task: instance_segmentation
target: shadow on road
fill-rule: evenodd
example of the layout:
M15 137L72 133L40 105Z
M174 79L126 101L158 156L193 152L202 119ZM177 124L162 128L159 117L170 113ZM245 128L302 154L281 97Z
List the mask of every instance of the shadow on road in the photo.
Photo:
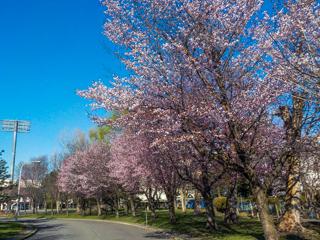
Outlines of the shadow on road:
M38 240L50 240L63 239L69 237L64 234L59 234L64 227L64 225L62 224L56 223L52 223L52 221L45 219L30 219L26 220L20 220L20 222L30 225L32 225L37 228L37 234L27 239L33 240L37 239ZM44 233L46 234L41 234Z
M171 234L164 232L151 232L153 233L148 233L144 236L147 238L162 239L169 239L171 236Z

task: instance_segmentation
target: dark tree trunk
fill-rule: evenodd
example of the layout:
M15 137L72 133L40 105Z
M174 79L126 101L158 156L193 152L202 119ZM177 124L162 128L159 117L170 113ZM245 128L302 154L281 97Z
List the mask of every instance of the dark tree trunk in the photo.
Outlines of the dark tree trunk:
M124 212L126 216L129 214L129 201L127 197L124 205Z
M151 207L150 205L151 217L151 219L154 223L156 221L156 217L157 217L156 213L156 209L154 204L153 203Z
M47 209L47 201L45 199L44 203L45 213L46 216L48 212Z
M198 191L196 190L195 189L195 194L194 201L195 199L194 206L194 215L199 215L201 214L200 205L200 195Z
M68 217L69 215L69 209L68 196L66 196L66 211Z
M151 212L151 221L155 222L153 221L155 221L157 216L156 213L156 205L154 200L153 199L149 199L151 200L148 200L148 205Z
M34 200L32 200L32 211L34 215L36 212L36 206L35 208L36 205Z
M145 193L146 197L148 201L148 205L150 209L151 213L151 220L154 221L155 221L157 216L156 213L156 209L157 199L156 201L157 190L152 190L152 188L149 188Z
M176 221L175 206L175 196L171 194L167 193L166 195L168 202L169 218L171 224L175 224L177 220Z
M114 208L115 208L116 217L119 218L119 214L120 216L119 211L119 199L117 196L114 202L115 204Z
M84 216L85 216L86 206L86 200L84 199L82 199L81 204L81 215Z
M85 199L81 198L83 197L78 197L77 200L76 212L81 215L84 216L85 214L85 210L86 208L85 203L86 205Z
M269 214L268 207L268 203L265 191L261 188L261 187L257 186L252 190L254 190L254 194L256 198L256 201L259 215L262 225L264 231L264 235L266 240L278 240L279 238L272 216Z
M203 194L204 201L205 203L207 219L206 227L211 230L217 230L218 228L215 219L215 215L213 201L213 197L208 194Z
M27 214L26 209L26 204L25 197L23 197L24 208L25 216Z
M128 217L129 213L130 209L129 211L130 207L129 202L126 202L125 209L125 215L127 215Z
M237 198L237 181L235 180L229 190L226 202L226 207L224 220L225 224L229 224L230 223L235 224L233 223L238 223L237 208L237 203L238 205Z
M50 208L51 206L51 215L54 215L53 204L53 200L51 198L50 206L51 204Z

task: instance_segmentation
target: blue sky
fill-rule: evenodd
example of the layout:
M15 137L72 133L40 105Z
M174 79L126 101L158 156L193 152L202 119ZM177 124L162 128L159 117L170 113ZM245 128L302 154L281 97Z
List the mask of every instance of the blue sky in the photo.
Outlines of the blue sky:
M85 131L94 126L87 117L87 102L75 94L76 89L85 89L95 80L101 79L105 82L111 79L113 74L121 74L125 72L125 68L112 53L114 46L102 35L104 18L103 9L98 0L18 0L14 1L0 1L0 94L1 98L0 105L0 119L16 119L29 120L33 123L30 134L22 134L18 135L17 162L27 161L32 157L43 155L50 155L60 149L60 141L64 136L68 136L77 129ZM5 159L11 162L12 134L0 132L0 148L5 150Z

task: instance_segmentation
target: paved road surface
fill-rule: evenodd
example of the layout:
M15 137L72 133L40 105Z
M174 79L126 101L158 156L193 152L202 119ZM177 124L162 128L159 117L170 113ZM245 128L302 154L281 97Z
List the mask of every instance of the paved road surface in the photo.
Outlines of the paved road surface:
M36 220L26 220L23 222L28 222L33 224L39 229L37 233L27 240L146 240L144 239L155 240L168 239L168 236L162 233L158 232L154 232L137 227L113 223L100 222L87 220L55 220L40 219Z

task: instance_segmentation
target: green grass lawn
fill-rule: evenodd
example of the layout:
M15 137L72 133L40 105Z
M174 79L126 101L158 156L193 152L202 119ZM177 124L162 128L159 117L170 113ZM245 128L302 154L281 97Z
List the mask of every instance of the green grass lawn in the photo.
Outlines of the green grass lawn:
M261 224L257 219L252 219L248 217L241 217L239 223L234 225L225 225L223 222L223 217L220 213L216 218L219 227L219 231L210 232L205 228L206 220L205 215L195 216L192 211L188 211L185 215L181 211L177 211L177 224L169 224L167 211L157 211L157 218L155 222L150 221L150 212L148 216L148 226L154 227L183 234L187 234L193 237L198 237L205 240L247 240L264 239ZM84 216L74 213L70 213L68 217L66 214L44 215L46 214L31 215L27 215L23 217L54 218L62 218L93 219L110 220L145 225L145 213L143 211L135 217L123 215L118 218L112 215L97 216L89 215ZM296 240L303 239L294 236L282 236L282 240Z
M0 239L4 239L14 237L14 236L19 234L22 233L25 228L25 226L19 223L13 222L0 222Z

